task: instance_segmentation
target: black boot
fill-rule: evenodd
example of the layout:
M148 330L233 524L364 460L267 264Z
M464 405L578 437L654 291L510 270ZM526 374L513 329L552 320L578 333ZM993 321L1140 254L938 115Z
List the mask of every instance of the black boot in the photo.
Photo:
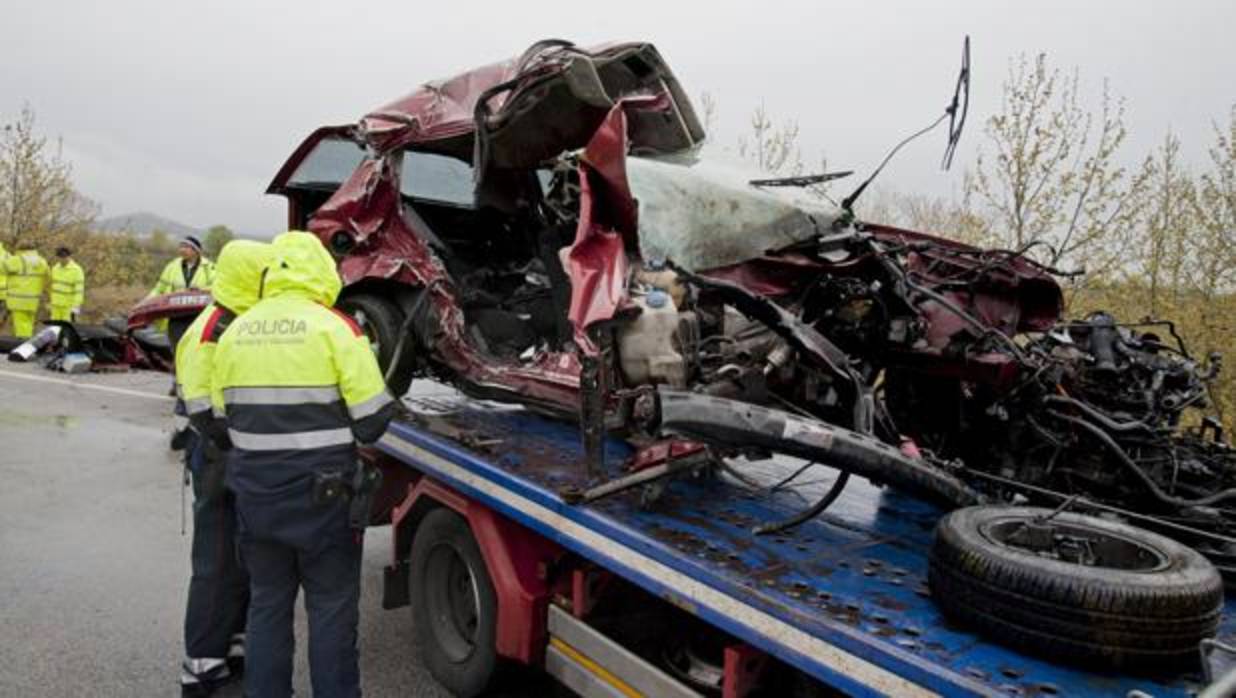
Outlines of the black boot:
M226 658L227 665L233 677L238 679L243 676L245 668L245 652L244 641L245 637L244 633L237 633L232 636L227 659Z

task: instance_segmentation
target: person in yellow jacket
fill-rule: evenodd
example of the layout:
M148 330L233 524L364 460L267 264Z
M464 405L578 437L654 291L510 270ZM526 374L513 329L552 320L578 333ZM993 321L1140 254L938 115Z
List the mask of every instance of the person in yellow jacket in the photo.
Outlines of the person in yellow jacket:
M162 270L155 284L146 298L188 289L210 290L215 274L214 263L203 255L201 242L194 236L183 237L178 246L178 257L169 261ZM168 334L174 348L192 318L181 320L171 323L165 318L154 323L158 330Z
M229 243L219 255L212 292L213 302L189 326L175 352L177 391L185 406L192 432L185 453L186 465L191 474L194 497L193 513L192 570L184 620L185 659L181 668L180 680L183 696L204 696L243 672L245 623L249 597L247 575L235 556L236 515L234 494L225 487L226 455L217 443L227 443L225 434L215 433L210 398L215 352L219 338L237 316L250 308L258 299L261 277L272 256L270 244L242 240Z
M48 279L49 268L45 259L35 249L18 243L16 252L8 256L4 263L7 279L6 304L12 318L14 335L19 338L28 338L32 336L39 307Z
M185 236L178 245L178 257L168 261L147 297L188 289L210 290L215 274L215 264L203 255L201 242L195 236Z
M83 269L71 256L71 250L66 247L61 247L56 250L57 262L52 265L50 272L51 289L50 294L50 320L75 322L84 302L85 276Z
M236 494L240 550L252 582L246 641L245 695L282 698L292 695L294 606L302 588L309 626L309 660L313 695L317 698L354 698L360 695L357 636L360 567L365 497L356 445L375 442L384 432L396 408L365 335L347 316L332 308L342 285L333 260L316 236L292 230L273 240L274 258L265 275L262 299L230 324L215 349L211 408L225 416L230 445L227 480ZM342 492L354 491L351 504Z

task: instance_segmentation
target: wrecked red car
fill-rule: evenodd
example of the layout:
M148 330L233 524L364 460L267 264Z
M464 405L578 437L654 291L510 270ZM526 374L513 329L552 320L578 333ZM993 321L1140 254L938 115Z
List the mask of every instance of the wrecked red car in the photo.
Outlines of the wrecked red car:
M656 49L647 43L618 44L587 50L552 40L536 44L518 58L428 85L347 125L319 128L294 152L267 189L289 201L289 227L311 229L338 257L346 288L340 303L366 328L395 391L405 390L414 375L434 376L478 397L512 401L581 421L586 440L614 428L655 438L673 433L749 450L768 449L811 456L826 424L900 444L874 393L874 379L888 358L930 363L942 372L979 372L1008 381L1016 367L1000 354L950 354L954 335L1048 329L1061 312L1060 290L1047 274L1020 257L992 266L986 252L921 233L857 224L852 214L805 192L752 185L750 174L700 155L704 131L685 93ZM972 500L967 488L939 469L925 469L911 449L886 448L879 457L899 461L912 475L884 474L952 502ZM731 425L691 423L692 417L738 405L766 407L760 418L778 424L774 439L768 423ZM941 288L920 304L907 302L904 289L971 270L980 278L963 291ZM963 304L982 326L974 328L937 306Z
M350 124L319 128L296 149L267 189L289 201L289 227L312 230L337 257L346 288L339 303L365 328L393 391L403 393L414 376L434 377L476 397L514 402L580 423L585 445L594 458L606 433L620 433L645 447L636 467L667 460L666 453L718 462L730 456L790 455L843 470L834 489L803 516L824 510L853 473L955 506L987 499L1021 498L1088 511L1146 512L1137 522L1201 534L1187 540L1219 560L1235 549L1231 518L1211 505L1227 498L1236 462L1221 433L1182 435L1179 412L1204 404L1203 388L1216 369L1107 321L1060 326L1063 298L1052 271L1019 250L983 250L935 236L861 221L849 210L799 185L811 178L763 179L712 158L700 146L706 134L683 89L653 45L629 42L585 50L562 41L545 41L516 58L426 85ZM1120 348L1099 380L1087 368L1112 347ZM1132 399L1155 403L1134 418L1126 410ZM1111 387L1144 386L1130 399Z

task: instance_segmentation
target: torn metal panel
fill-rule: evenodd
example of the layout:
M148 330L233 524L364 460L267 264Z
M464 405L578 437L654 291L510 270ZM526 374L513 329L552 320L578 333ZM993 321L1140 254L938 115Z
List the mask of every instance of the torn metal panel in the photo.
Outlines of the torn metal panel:
M626 183L625 155L627 144L625 111L616 105L593 137L579 162L580 192L580 211L574 242L561 251L563 267L571 283L571 300L568 315L574 329L576 344L589 354L596 354L596 347L587 334L588 328L597 323L612 318L627 296L628 265L624 240L634 237L636 224L634 203Z

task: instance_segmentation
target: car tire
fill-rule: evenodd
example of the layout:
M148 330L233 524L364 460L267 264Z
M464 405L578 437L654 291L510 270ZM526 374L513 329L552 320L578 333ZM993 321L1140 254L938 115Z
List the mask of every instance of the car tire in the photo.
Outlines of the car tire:
M399 340L399 334L403 321L403 315L394 303L384 298L371 294L360 293L346 296L338 302L337 307L352 318L366 335L374 349L380 367L385 376L395 356L395 350ZM387 380L388 388L393 396L400 397L407 393L413 376L411 371L398 371Z
M1199 640L1215 635L1223 607L1223 583L1216 569L1199 553L1166 537L1122 523L1099 518L1029 507L975 506L954 511L938 522L929 568L929 584L934 599L945 615L997 640L1031 652L1078 664L1140 671L1197 664ZM1071 554L1049 556L1038 542L1026 543L1031 530L1048 531L1052 551L1073 549L1088 557L1090 565L1067 559Z
M453 511L442 508L429 512L418 527L410 557L410 594L415 634L423 663L438 682L454 695L464 698L481 695L489 686L498 670L498 658L496 650L497 599L483 556L465 520Z

